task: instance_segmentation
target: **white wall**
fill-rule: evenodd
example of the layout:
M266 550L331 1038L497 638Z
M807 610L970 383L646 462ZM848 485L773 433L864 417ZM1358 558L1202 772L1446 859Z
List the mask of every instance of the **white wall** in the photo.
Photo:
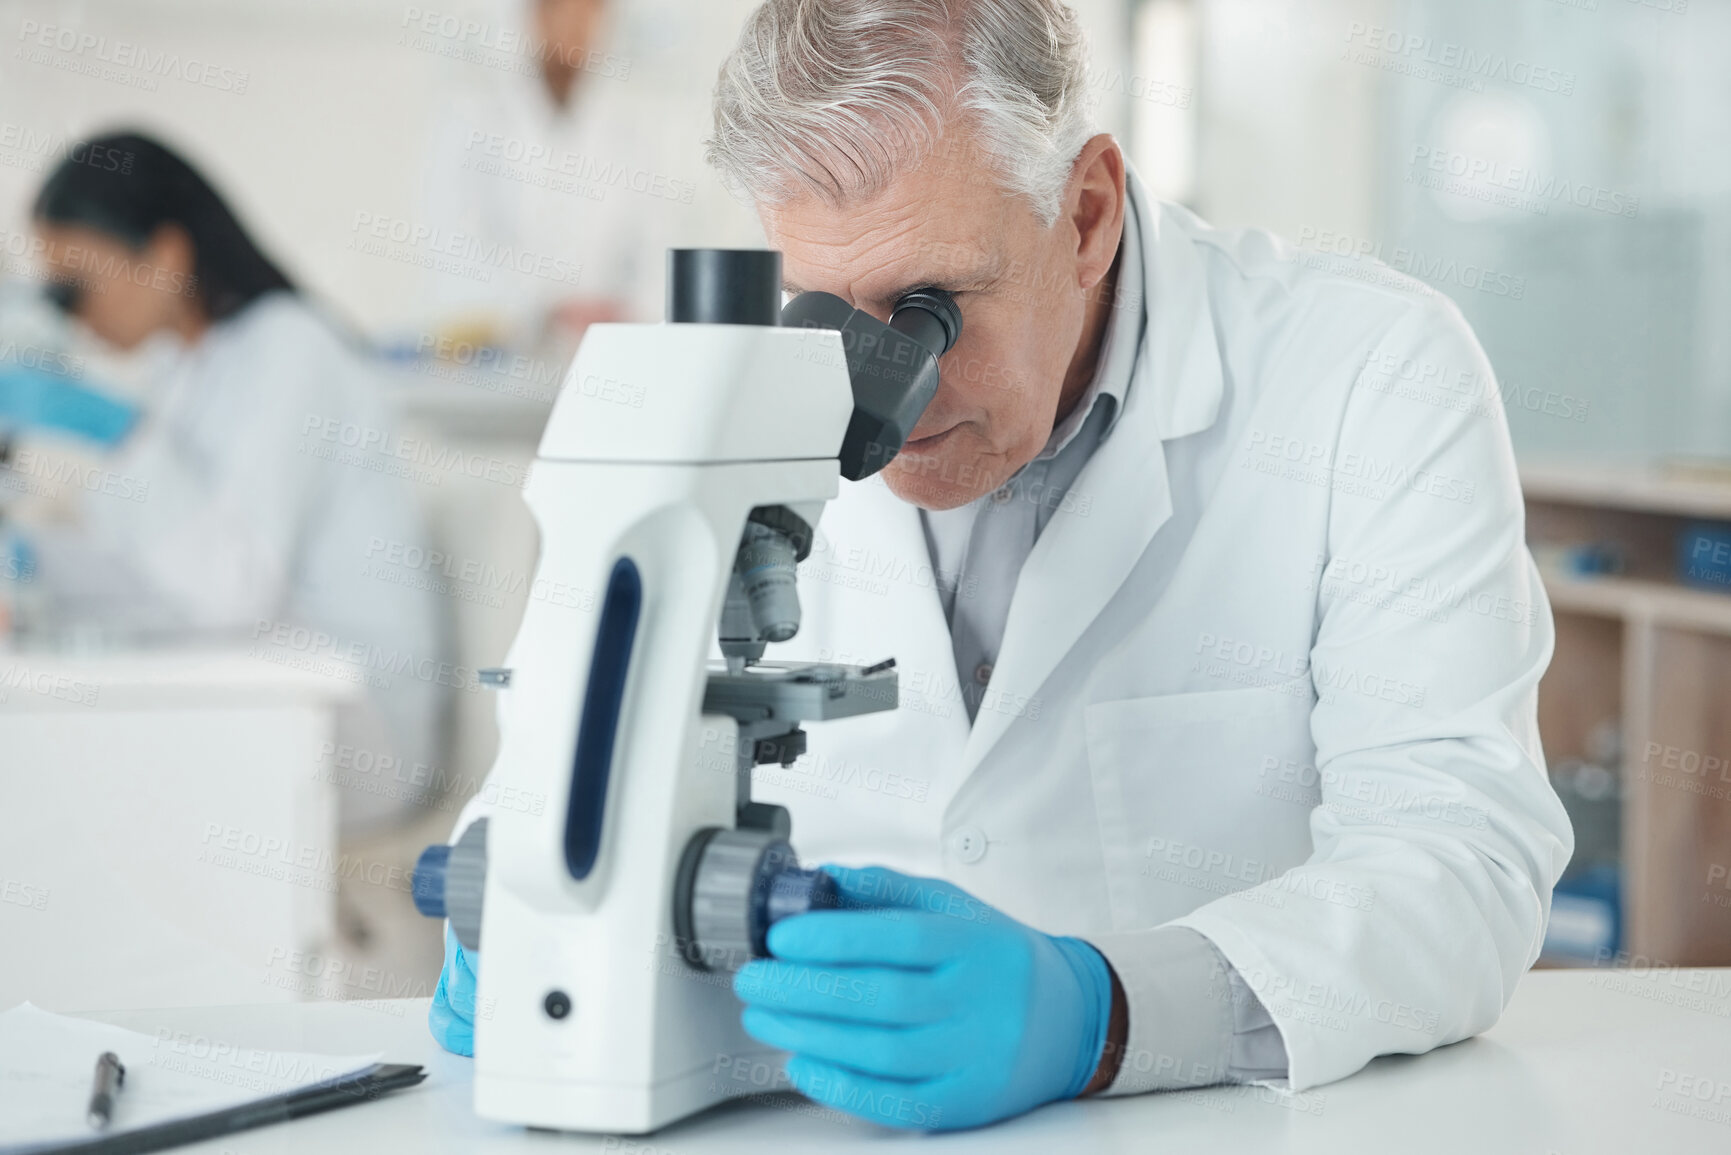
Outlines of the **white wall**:
M1197 207L1218 226L1259 226L1295 238L1303 228L1343 231L1352 236L1372 235L1376 221L1380 171L1379 72L1340 63L1343 34L1350 21L1385 23L1389 0L1196 0L1199 15Z
M75 138L120 125L142 126L184 147L230 198L256 235L298 280L371 332L387 332L417 321L420 286L416 270L345 249L356 211L411 216L418 200L431 112L451 89L489 79L485 69L399 44L411 13L444 10L497 21L517 4L408 4L377 0L167 0L60 3L20 0L0 22L0 38L6 45L0 77L0 123L17 139ZM718 243L750 243L756 228L748 212L731 202L705 170L694 146L706 123L708 90L745 0L672 3L667 0L622 0L617 41L634 62L629 80L659 112L642 130L691 141L689 173L704 191L685 231ZM110 51L122 41L245 73L245 92L216 91L173 78L160 79L155 92L71 71L95 54L41 50L54 67L13 56L33 21L106 38ZM24 227L29 200L52 161L0 142L0 228Z
M1189 6L1197 22L1196 177L1189 201L1216 225L1264 227L1315 249L1424 255L1408 267L1442 269L1433 286L1458 301L1506 385L1571 397L1579 420L1511 409L1511 429L1522 455L1591 458L1731 457L1731 273L1731 4L1553 3L1498 0L1147 0L1152 4ZM1494 204L1482 194L1429 187L1414 166L1421 155L1467 157L1574 187L1611 191L1639 212L1607 213L1569 203ZM1486 292L1466 271L1496 270L1498 291ZM1468 54L1481 63L1471 73L1456 66ZM1499 74L1486 61L1516 62Z
M516 0L118 0L14 0L0 23L0 133L10 133L11 148L0 138L0 228L23 229L30 199L52 161L35 150L39 143L128 124L145 127L184 147L229 197L258 237L299 281L374 335L403 331L423 319L417 270L346 249L356 212L410 216L419 199L429 114L453 88L487 79L486 69L401 45L404 28L421 12L462 14L464 18L500 22L520 11ZM701 195L677 225L676 243L761 244L753 216L727 196L702 164L699 143L708 125L708 98L714 75L753 0L616 0L615 49L633 60L628 83L653 112L641 129L661 136L686 163L677 176L699 182ZM50 64L13 55L34 42L25 32L49 25L104 39L110 55L122 41L246 74L244 92L217 91L174 78L159 79L155 92L71 70L95 62L96 51L31 50ZM1126 57L1125 0L1075 0L1101 61L1120 69ZM1109 94L1099 110L1106 127L1123 131L1123 101ZM144 75L137 67L117 70L135 79Z

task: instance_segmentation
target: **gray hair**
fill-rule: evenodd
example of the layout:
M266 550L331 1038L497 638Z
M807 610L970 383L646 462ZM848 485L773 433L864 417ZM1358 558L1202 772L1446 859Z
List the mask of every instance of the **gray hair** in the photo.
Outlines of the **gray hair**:
M1087 92L1088 60L1085 40L1074 12L1061 0L766 0L748 17L736 46L721 67L714 94L714 132L706 143L707 158L734 190L762 202L779 203L808 192L837 205L878 193L901 171L923 163L944 133L943 112L955 108L971 121L983 159L1007 191L1027 198L1044 225L1055 221L1074 160L1093 132Z

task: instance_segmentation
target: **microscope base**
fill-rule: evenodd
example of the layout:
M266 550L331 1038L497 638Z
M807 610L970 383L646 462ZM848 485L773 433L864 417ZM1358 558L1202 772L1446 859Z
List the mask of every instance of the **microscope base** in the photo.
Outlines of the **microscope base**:
M728 1099L789 1089L782 1068L784 1053L766 1050L749 1054L722 1055L698 1068L651 1085L587 1084L564 1079L480 1078L476 1084L475 1110L483 1118L530 1127L596 1133L645 1134Z

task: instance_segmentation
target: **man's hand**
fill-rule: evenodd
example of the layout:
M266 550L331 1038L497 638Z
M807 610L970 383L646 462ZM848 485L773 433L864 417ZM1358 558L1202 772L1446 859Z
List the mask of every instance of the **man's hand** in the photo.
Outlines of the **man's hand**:
M429 1027L436 1041L446 1050L459 1055L472 1057L474 1049L474 1024L478 983L476 968L478 955L468 952L461 946L447 922L445 928L445 960L429 1012Z
M792 1086L820 1104L889 1125L928 1130L972 1127L1011 1117L1047 1102L1076 1096L1087 1086L1101 1056L1111 1004L1111 974L1100 953L1080 939L1050 937L1023 925L945 882L904 876L885 869L824 868L837 882L844 909L806 913L775 924L767 936L772 958L753 961L737 974L733 989L746 1004L742 1025L760 1043L794 1052L786 1067Z

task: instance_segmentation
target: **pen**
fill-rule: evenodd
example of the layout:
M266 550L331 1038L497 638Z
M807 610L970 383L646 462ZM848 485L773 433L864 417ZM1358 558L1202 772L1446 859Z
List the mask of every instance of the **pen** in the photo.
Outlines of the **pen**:
M92 1091L86 1118L90 1126L97 1129L106 1128L111 1121L115 1099L124 1082L125 1070L117 1056L112 1052L104 1052L96 1062Z

